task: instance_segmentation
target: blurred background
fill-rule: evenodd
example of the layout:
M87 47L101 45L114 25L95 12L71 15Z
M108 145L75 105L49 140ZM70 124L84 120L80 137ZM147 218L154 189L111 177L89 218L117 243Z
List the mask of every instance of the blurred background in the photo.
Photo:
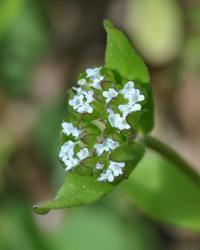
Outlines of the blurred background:
M182 230L153 220L144 214L131 197L120 187L96 204L84 207L53 211L44 216L33 214L32 205L52 197L62 183L64 172L58 161L58 143L60 124L66 113L66 90L75 83L76 75L87 67L103 65L106 37L102 24L103 18L108 18L116 25L126 32L137 50L144 59L149 68L155 96L156 108L156 125L153 133L175 148L196 166L200 166L200 54L200 0L100 0L0 0L0 250L101 250L200 250L200 236L187 230Z

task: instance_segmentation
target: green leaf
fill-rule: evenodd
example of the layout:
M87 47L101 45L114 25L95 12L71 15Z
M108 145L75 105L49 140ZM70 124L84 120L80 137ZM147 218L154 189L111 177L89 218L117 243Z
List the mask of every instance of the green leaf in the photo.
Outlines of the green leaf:
M148 70L143 61L135 51L133 47L125 35L118 29L114 27L110 21L106 20L104 22L104 26L106 30L107 34L107 41L105 62L105 66L117 72L122 76L130 80L134 80L140 83L140 86L146 90L147 96L147 102L142 106L146 112L141 116L140 121L140 127L143 132L146 133L150 132L152 129L154 124L153 101L153 97Z
M135 203L138 206L147 214L153 218L162 222L194 231L200 232L200 190L199 186L192 182L192 180L170 162L155 154L147 154L136 169L127 182L123 186Z
M111 160L118 162L122 162L131 161L132 165L136 165L140 160L143 157L145 149L143 144L141 144L137 142L125 142L117 148L111 152L110 157Z
M48 213L50 209L64 208L77 206L95 202L99 200L102 196L112 191L114 187L115 186L109 183L103 183L99 182L91 176L84 176L71 173L68 173L65 178L64 181L63 185L57 195L55 199L39 206L34 206L34 211L39 214L44 214Z
M50 209L64 208L77 206L92 203L97 201L101 198L106 194L111 192L121 180L115 183L103 183L96 180L93 176L83 175L77 174L77 171L72 173L67 173L62 186L55 199L44 204L34 207L34 211L39 214L44 214L48 213ZM110 156L111 160L119 161L125 161L127 165L126 170L123 177L127 178L130 173L134 168L142 157L144 153L144 145L134 142L132 143L124 143L118 148L113 151Z
M124 143L114 150L110 155L110 159L117 162L125 162L126 164L126 168L125 168L123 177L127 179L133 170L137 165L144 155L145 149L144 145L137 142L127 142L125 143Z

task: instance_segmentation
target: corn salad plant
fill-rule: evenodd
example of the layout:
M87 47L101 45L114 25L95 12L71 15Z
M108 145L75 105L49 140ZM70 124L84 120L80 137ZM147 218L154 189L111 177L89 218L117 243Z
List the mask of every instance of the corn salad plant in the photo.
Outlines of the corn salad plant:
M53 209L72 207L92 203L97 201L105 195L109 193L124 180L129 178L131 173L144 156L145 148L150 148L165 157L192 182L195 186L195 190L199 189L200 177L196 171L172 149L163 143L149 135L154 125L154 109L152 89L147 68L143 61L135 51L128 39L120 30L114 27L110 21L105 20L104 25L107 35L107 43L105 57L105 65L86 69L79 76L76 83L68 93L68 102L66 106L66 116L62 122L61 126L60 147L59 159L65 171L65 177L64 182L55 199L34 207L35 213L44 214ZM152 215L151 204L143 202L147 196L144 196L142 202L135 191L135 196L146 213ZM182 223L170 219L172 214L153 216L169 223L173 223L178 225ZM186 227L190 228L187 223L183 223Z

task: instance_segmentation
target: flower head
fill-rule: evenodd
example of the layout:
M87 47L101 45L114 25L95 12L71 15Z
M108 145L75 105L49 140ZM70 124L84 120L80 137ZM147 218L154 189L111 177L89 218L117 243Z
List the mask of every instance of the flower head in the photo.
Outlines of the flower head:
M127 81L123 80L123 85L114 80L115 77L112 71L101 67L90 68L85 71L77 82L77 86L72 88L73 92L69 99L69 106L73 107L69 111L67 120L72 122L62 122L62 133L65 141L67 136L71 136L69 140L63 143L60 150L59 157L65 166L66 171L73 171L76 167L81 171L85 171L100 182L107 182L111 183L122 177L126 170L126 166L125 162L116 162L111 159L111 153L120 146L120 144L127 141L130 128L134 125L128 123L128 116L132 113L141 111L145 97L141 90L135 86L134 81ZM126 133L121 132L125 130L129 131Z

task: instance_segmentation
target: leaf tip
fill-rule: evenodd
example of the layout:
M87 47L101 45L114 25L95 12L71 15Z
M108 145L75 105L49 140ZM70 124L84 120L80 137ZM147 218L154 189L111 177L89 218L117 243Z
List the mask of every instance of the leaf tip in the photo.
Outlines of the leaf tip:
M40 215L44 215L48 213L50 210L50 209L43 207L45 206L34 205L33 207L33 211L38 214Z
M109 28L113 28L113 25L111 21L107 19L104 19L103 24L105 29Z

